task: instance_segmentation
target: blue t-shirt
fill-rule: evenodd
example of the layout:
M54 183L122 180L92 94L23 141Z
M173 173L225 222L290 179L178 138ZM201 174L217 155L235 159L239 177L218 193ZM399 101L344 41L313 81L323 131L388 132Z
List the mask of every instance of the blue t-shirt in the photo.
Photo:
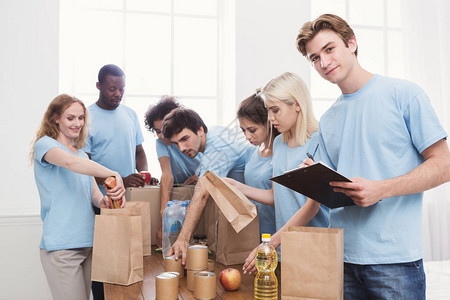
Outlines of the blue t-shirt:
M160 139L156 139L156 149L158 160L162 157L168 157L170 162L171 170L174 180L174 184L184 183L189 177L197 173L197 169L201 159L197 156L192 159L185 155L173 144L168 146L163 143Z
M92 160L112 170L117 172L124 177L136 172L136 146L141 145L144 140L136 113L130 108L121 103L115 110L106 110L101 108L95 103L88 107L90 115L91 123L89 130L89 136L86 141L86 145L83 150L91 155ZM104 193L103 185L99 185L101 191Z
M405 80L394 79L375 74L368 83L355 93L341 95L328 111L320 119L320 144L319 151L322 160L330 166L348 178L359 177L375 180L389 179L403 175L420 165L424 161L421 153L427 148L447 136L439 122L424 91L414 84ZM344 262L359 264L382 264L408 262L423 258L422 226L421 221L422 193L387 198L369 207L349 206L330 210L331 227L344 228Z
M259 154L259 147L254 147L254 148L248 159L247 163L245 166L244 176L246 185L261 189L270 190L272 187L272 183L271 179L273 171L272 164L272 156L268 157L261 157ZM250 199L258 208L260 234L265 233L269 233L272 235L276 232L275 219L275 210L273 206L262 204Z
M43 159L44 155L52 148L60 148L73 155L88 158L86 154L80 149L77 154L74 154L63 145L57 141L45 135L36 142L34 152L34 174L36 183L39 193L41 205L41 218L43 222L43 231L40 248L50 251L75 248L89 247L93 247L94 219L94 212L91 199L93 177L73 172L65 168L54 165L47 162Z
M200 161L198 172L199 177L203 176L208 170L213 171L218 177L229 177L244 183L244 170L248 153L253 146L246 142L239 129L226 128L221 126L215 126L208 129L205 149L203 153L199 153Z
M291 148L281 140L282 135L278 135L274 140L273 153L273 176L278 176L289 170L297 168L307 157L306 153L310 153L317 160L316 152L318 147L319 137L318 132L314 132L305 145ZM292 190L279 184L274 182L273 184L274 194L275 210L276 228L278 232L287 222L306 202L306 196ZM305 226L318 227L329 227L329 215L327 206L320 205L320 209L310 222Z

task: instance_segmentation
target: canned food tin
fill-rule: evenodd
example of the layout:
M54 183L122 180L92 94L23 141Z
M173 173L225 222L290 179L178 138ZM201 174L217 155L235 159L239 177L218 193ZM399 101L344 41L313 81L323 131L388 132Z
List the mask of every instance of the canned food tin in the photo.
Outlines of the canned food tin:
M197 299L212 299L216 297L216 274L213 272L206 271L202 271L194 274L194 297Z
M190 270L204 270L208 268L208 250L207 246L201 245L192 245L188 247L187 252L187 269Z
M165 272L175 272L179 273L180 277L181 278L179 279L184 278L184 267L181 263L181 259L177 260L176 261L173 255L171 256L165 257L164 262L164 268Z
M157 300L161 300L165 299L170 300L174 300L178 299L179 274L176 272L164 272L156 275L155 281L156 297Z
M151 174L147 171L142 171L138 173L144 177L145 185L150 185L151 183Z

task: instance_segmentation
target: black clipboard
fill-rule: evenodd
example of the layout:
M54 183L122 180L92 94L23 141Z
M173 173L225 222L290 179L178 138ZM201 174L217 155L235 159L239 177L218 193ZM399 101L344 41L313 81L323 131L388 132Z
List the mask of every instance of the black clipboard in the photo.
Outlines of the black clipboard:
M291 170L284 173L278 176L269 179L273 181L289 188L325 205L330 208L335 208L354 205L354 203L351 198L342 193L334 192L332 187L328 183L332 181L343 181L350 182L352 181L335 171L321 162L317 162L312 165Z

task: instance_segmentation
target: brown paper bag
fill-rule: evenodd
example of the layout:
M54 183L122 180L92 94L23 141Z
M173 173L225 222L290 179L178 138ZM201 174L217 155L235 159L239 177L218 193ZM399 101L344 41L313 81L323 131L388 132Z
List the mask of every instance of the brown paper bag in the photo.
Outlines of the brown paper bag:
M151 230L151 245L157 245L156 233L160 222L160 209L161 205L160 200L160 186L146 186L144 187L131 187L126 189L126 195L127 202L131 202L140 201L149 203L150 218L151 224L150 226Z
M281 299L287 300L302 299L343 299L343 280L344 276L343 267L343 251L344 247L343 234L343 229L306 227L299 227L295 226L289 228L288 232L282 232L281 237L281 260L282 264L281 273Z
M219 212L218 225L217 229L216 250L215 252L216 256L216 261L226 266L231 265L244 263L251 251L260 244L259 231L259 218L258 216L238 233L235 232L230 224L221 212Z
M133 202L137 201L148 202L150 206L149 206L151 226L151 245L156 245L157 241L156 234L160 224L161 220L160 209L161 211L161 201L160 186L146 186L144 187L131 187L126 189L126 195L127 202ZM187 200L191 200L194 192L195 185L186 185L180 184L178 185L174 185L171 196L171 200L175 199L180 201ZM199 225L199 233L204 233L203 230L204 227L202 218Z
M143 261L141 216L113 215L96 215L95 222L92 270L92 281L104 282L123 285L129 285L143 280ZM108 212L114 210L110 209Z
M207 242L208 246L211 251L216 252L217 249L216 244L216 239L218 226L219 212L219 208L211 197L209 197L205 208L203 212L204 218L204 223L205 233L207 237Z
M210 171L207 171L200 180L201 180L225 217L237 233L238 233L251 222L257 215L257 210L255 205L241 192Z
M143 252L144 256L148 256L151 255L151 225L149 203L141 201L127 201L125 207L120 209L101 209L101 215L114 215L137 216L141 216L142 230Z
M177 200L182 201L187 200L191 200L194 193L195 185L175 184L172 189L171 198L170 200Z
M244 263L250 252L260 243L259 232L259 220L256 206L239 191L218 177L212 172L208 171L200 180L204 184L211 196L206 206L204 211L208 242L209 249L216 253L216 261L225 265L239 264Z
M142 201L126 201L126 208L134 208L136 212L136 215L141 216L142 228L143 253L144 256L148 256L151 255L151 228L150 207L150 203Z

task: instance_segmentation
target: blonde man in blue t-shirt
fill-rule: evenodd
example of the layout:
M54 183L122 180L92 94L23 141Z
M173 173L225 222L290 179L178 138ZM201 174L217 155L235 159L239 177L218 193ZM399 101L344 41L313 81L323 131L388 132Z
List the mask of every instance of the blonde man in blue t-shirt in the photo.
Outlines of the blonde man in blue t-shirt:
M329 210L331 227L344 228L344 260L345 264L344 299L425 299L425 275L423 271L421 221L422 192L437 186L450 180L450 157L446 140L447 134L440 124L424 91L411 82L386 77L371 73L360 66L357 57L358 44L354 33L346 21L335 15L327 14L304 24L297 38L298 49L311 63L320 76L338 86L342 93L329 110L322 116L319 126L319 152L321 160L353 181L349 183L330 182L336 191L350 196L356 205Z

